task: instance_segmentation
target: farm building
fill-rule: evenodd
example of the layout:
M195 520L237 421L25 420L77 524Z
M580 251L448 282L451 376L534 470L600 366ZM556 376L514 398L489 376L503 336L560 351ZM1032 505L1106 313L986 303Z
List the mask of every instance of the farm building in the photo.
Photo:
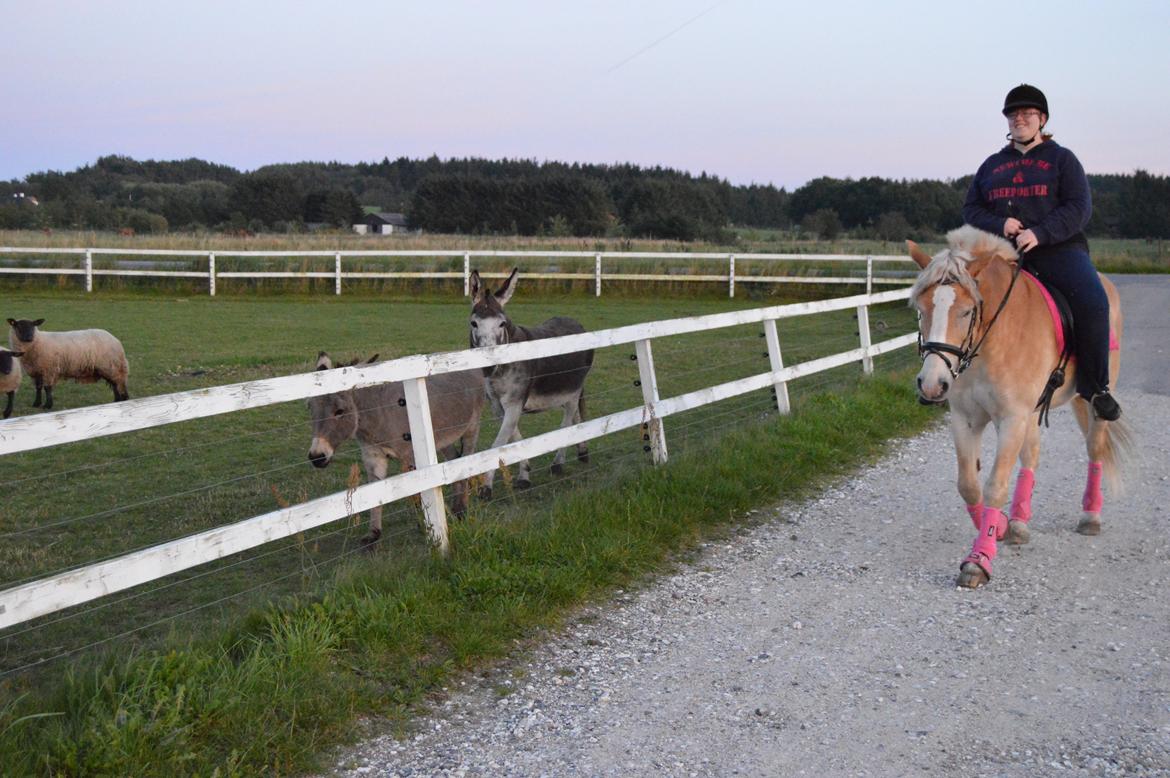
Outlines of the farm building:
M363 217L362 221L354 224L352 229L359 234L375 234L386 235L406 231L407 223L405 215L400 213L379 212L367 214Z

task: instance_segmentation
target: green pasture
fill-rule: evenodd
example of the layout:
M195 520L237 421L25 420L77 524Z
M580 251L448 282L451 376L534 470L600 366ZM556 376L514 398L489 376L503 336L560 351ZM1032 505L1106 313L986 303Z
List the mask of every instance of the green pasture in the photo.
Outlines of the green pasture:
M473 500L470 518L452 525L453 559L431 559L418 526L420 511L408 501L386 507L384 539L372 554L358 550L366 519L360 516L0 632L0 762L39 773L220 774L286 773L306 768L322 747L344 738L344 726L356 712L402 716L447 674L504 653L512 639L561 620L572 606L638 579L751 505L798 493L872 454L886 437L916 430L932 417L914 404L907 371L915 358L907 348L878 360L879 377L862 382L859 364L793 382L794 415L779 420L765 391L666 419L670 464L652 468L638 429L593 441L588 465L570 458L563 478L548 472L551 454L533 461L533 489L513 492L506 477L490 504ZM305 403L299 401L4 457L0 493L0 587L4 588L347 488L359 458L352 442L324 472L312 469L306 459L310 435ZM0 301L5 318L46 318L45 329L106 328L123 340L131 363L129 393L139 397L310 371L319 349L338 357L393 357L465 347L467 306L463 299L316 295L188 297L66 291L7 293ZM664 398L768 369L760 326L751 326L662 339L653 344L661 394ZM775 303L780 300L526 296L523 284L508 311L522 325L556 315L574 316L592 330ZM856 324L849 311L779 322L786 365L857 347ZM586 387L592 418L640 404L632 346L599 351ZM875 342L913 329L913 312L900 302L870 312ZM110 401L106 385L59 385L55 411ZM555 427L559 415L526 416L520 428L528 435ZM28 381L17 398L16 415L34 413ZM486 417L479 447L489 447L497 424Z

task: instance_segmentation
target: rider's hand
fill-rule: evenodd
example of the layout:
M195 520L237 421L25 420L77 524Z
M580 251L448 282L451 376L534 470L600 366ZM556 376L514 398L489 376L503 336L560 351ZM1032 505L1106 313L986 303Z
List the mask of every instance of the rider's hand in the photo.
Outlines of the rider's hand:
M1013 238L1023 230L1023 225L1021 221L1013 217L1009 217L1004 223L1003 232L1005 237L1009 238Z
M1038 240L1033 231L1029 229L1018 233L1015 239L1017 249L1022 252L1025 253L1038 246Z

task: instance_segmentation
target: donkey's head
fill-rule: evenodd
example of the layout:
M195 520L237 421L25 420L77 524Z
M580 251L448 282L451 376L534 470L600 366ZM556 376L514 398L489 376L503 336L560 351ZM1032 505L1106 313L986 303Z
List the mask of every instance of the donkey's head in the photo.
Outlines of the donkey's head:
M353 389L309 398L308 403L312 428L312 439L308 456L314 467L323 468L329 464L337 448L345 441L354 437L358 429L359 413ZM327 352L319 352L316 370L328 370L334 367ZM358 364L358 359L336 367L348 367ZM367 364L377 360L378 354L368 359Z
M44 323L45 319L30 320L26 319L16 320L8 317L7 321L11 327L17 341L24 343L32 343L35 338L37 328Z
M981 278L990 267L1017 260L1015 250L1005 241L971 227L963 227L948 234L949 247L932 257L924 252L912 241L907 241L911 257L922 270L910 292L910 305L918 311L920 351L924 363L917 377L919 401L925 405L944 402L954 382L970 363L981 325L985 290Z
M469 324L470 336L469 341L472 348L492 346L510 342L514 326L503 308L512 297L518 282L518 268L514 268L510 275L498 291L494 293L484 285L477 271L472 271L470 279L470 288L472 299L472 307Z

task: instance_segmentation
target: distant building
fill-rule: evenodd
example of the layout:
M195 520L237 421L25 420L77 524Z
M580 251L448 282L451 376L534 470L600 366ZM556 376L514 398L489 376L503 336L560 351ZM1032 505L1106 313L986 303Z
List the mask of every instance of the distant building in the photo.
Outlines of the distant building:
M370 234L387 235L406 231L408 226L405 215L400 213L377 212L364 215L361 221L353 225L353 230L359 234Z

